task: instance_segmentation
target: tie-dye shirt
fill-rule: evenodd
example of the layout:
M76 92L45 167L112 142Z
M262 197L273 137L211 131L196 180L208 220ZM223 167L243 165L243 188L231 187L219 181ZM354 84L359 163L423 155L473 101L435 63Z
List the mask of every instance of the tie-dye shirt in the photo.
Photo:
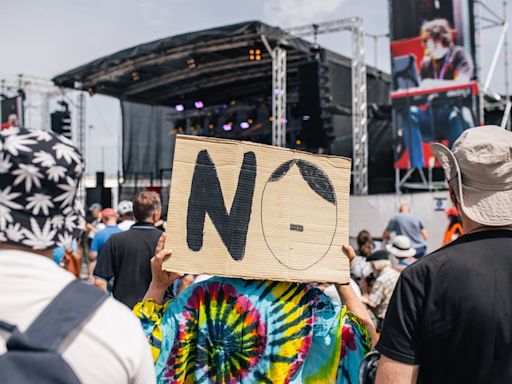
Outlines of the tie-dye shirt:
M338 383L357 383L359 366L364 356L371 349L371 340L368 331L361 321L341 306L334 303L318 289L306 284L219 278L214 278L192 285L175 299L163 305L158 305L152 300L141 302L134 307L134 313L140 318L152 349L158 383Z

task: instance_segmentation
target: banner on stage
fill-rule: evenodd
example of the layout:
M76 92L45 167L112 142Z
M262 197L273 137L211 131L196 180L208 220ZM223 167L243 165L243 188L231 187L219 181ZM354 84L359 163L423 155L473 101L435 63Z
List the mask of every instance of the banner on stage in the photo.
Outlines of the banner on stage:
M164 265L164 269L191 274L205 274L239 278L307 282L327 282L348 283L350 274L349 264L341 249L341 244L348 242L348 222L351 161L346 158L313 154L260 144L201 137L178 135L175 148L169 204L166 247L173 250L173 255Z
M390 45L392 65L392 83L393 125L395 133L395 169L422 168L439 167L429 149L432 142L442 142L450 147L464 130L478 125L478 86L475 67L475 33L473 11L473 0L448 0L444 1L422 0L390 0Z

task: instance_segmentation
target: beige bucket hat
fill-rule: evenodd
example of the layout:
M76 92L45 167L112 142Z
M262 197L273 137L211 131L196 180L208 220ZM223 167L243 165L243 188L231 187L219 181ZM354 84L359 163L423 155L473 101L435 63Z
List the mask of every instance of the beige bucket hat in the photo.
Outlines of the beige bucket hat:
M447 180L455 192L460 203L462 210L469 218L478 223L490 226L502 226L512 224L512 133L497 126L483 126L466 130L453 145L451 150L442 144L436 143L431 145L431 150L444 168Z

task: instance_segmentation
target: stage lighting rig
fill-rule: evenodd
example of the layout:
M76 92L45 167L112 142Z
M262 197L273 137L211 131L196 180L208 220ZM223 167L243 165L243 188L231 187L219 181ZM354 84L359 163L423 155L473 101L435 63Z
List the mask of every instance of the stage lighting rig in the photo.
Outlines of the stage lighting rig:
M137 81L140 80L140 76L138 71L134 71L131 73L131 77L133 81Z
M194 57L190 57L192 58L187 59L187 66L189 69L193 69L197 68L197 63Z
M261 49L251 49L253 48L249 49L249 60L254 61L260 61L262 58L262 53Z

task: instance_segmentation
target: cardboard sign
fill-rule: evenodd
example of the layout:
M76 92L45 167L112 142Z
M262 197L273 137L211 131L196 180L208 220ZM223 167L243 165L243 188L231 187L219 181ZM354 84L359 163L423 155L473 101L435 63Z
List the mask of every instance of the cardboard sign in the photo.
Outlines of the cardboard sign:
M341 249L341 244L348 242L348 206L351 164L350 159L323 155L317 155L276 147L246 142L178 135L176 142L169 204L166 247L173 250L173 255L164 265L165 270L195 274L206 274L240 278L308 282L330 282L347 283L349 279L349 264Z

